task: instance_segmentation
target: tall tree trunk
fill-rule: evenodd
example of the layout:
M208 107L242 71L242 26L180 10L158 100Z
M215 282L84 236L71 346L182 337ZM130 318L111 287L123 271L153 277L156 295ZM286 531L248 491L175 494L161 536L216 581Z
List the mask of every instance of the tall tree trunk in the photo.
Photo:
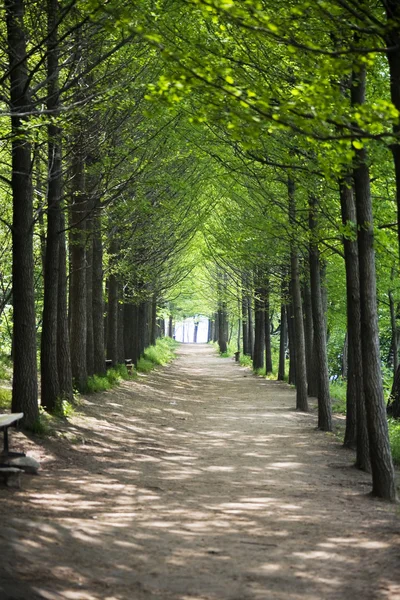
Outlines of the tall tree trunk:
M314 339L318 382L318 428L324 431L332 431L332 414L330 398L328 365L326 341L326 333L321 290L320 268L319 251L317 233L317 199L312 195L309 200L310 204L309 219L309 224L311 236L309 253L311 293Z
M247 305L248 327L248 335L249 355L252 359L253 358L254 348L254 339L253 316L253 312L251 296L250 293L247 297Z
M218 340L219 332L219 317L218 310L215 314L214 312L214 324L213 337L213 341L215 344Z
M287 315L286 302L287 304L287 284L285 280L285 272L282 273L281 292L281 304L280 327L280 338L279 355L278 378L279 381L285 381L286 354L287 342L288 338Z
M48 126L48 175L47 198L47 229L44 276L44 290L41 347L41 405L49 411L54 411L60 392L58 372L57 349L57 322L59 262L59 238L62 183L61 130L54 120ZM48 21L47 25L48 39L47 72L48 86L47 109L53 118L57 118L59 107L59 97L58 80L59 76L58 55L58 0L47 0L47 11Z
M101 234L101 223L100 216L96 210L93 214L93 239L92 262L92 309L93 331L93 360L94 372L97 374L105 374L105 351L104 318L103 281L103 250Z
M390 312L390 317L392 334L391 349L392 356L393 370L394 374L396 373L399 365L398 350L398 332L397 321L398 305L396 309L393 293L393 289L390 289L388 294L389 298ZM391 281L395 280L396 273L396 269L392 267L391 272Z
M286 307L282 300L281 308L280 325L280 338L279 353L278 376L278 381L285 381L286 352L287 332Z
M313 317L311 293L308 281L305 281L303 285L304 311L305 320L304 321L305 341L306 355L307 379L308 385L308 395L314 397L318 397L318 376L316 366L316 358L314 350L314 336ZM309 270L309 265L307 265L307 266Z
M58 304L57 309L57 355L58 373L60 396L70 402L73 402L73 388L71 362L69 329L68 322L67 291L67 259L66 246L65 223L65 216L62 210L60 214L59 255L58 294L57 300Z
M137 347L137 340L138 332L137 327L138 307L129 301L124 307L124 345L125 357L131 359L134 364L137 365L138 358Z
M391 101L400 113L400 6L398 0L385 0L384 4L386 8L387 24L386 32L387 57L389 68ZM393 130L395 142L390 145L394 161L396 188L397 218L398 252L400 262L400 145L399 141L400 127L400 123L396 120L393 126Z
M294 318L293 303L291 289L291 283L289 286L290 303L286 306L287 326L288 333L289 351L289 364L288 383L292 385L296 385L296 339L294 322Z
M243 291L242 294L242 326L243 348L243 354L250 356L251 354L250 346L249 341L249 333L248 310L248 302L247 297Z
M266 282L265 295L264 299L265 313L265 355L266 373L268 374L272 373L273 368L272 361L271 335L270 305L270 286L269 277L267 277Z
M218 313L218 322L219 326L218 329L218 341L219 349L221 353L226 353L227 351L228 338L227 333L227 322L226 303L222 300Z
M357 218L351 178L348 176L340 182L340 195L342 222L346 231L349 227L353 230L352 235L348 235L343 238L346 274L347 322L348 355L346 427L344 445L350 447L356 444L356 467L366 471L370 471L370 457L364 394L362 358L361 337L360 293L358 252L356 222Z
M150 335L150 345L155 345L157 336L156 332L157 320L157 294L154 293L152 297L151 304L151 312Z
M117 356L119 364L125 364L125 359L124 334L124 320L125 304L122 300L123 296L123 288L121 284L119 284L118 289L118 297L121 301L118 302L118 311L117 334Z
M168 337L172 338L173 336L173 317L170 313L168 321ZM210 341L209 339L208 341Z
M14 363L12 399L12 412L24 412L24 426L31 427L39 417L36 353L36 333L34 287L33 232L33 190L31 174L31 147L26 129L27 121L22 115L30 113L29 85L25 33L23 28L24 0L5 0L8 52L10 75L10 102L12 137L12 171L11 182L13 201L12 251L13 305L13 341Z
M353 172L357 216L360 286L361 340L362 344L363 376L368 428L369 433L373 494L392 501L396 498L394 471L388 435L388 429L383 391L380 361L377 300L376 299L376 282L373 221L372 202L370 190L370 182L366 148L356 150L355 166ZM353 74L353 80L351 97L353 106L363 105L365 101L366 71L364 63L359 69L357 75Z
M263 290L258 286L255 290L254 301L254 315L255 325L254 342L253 365L253 370L264 369L264 353L265 331L265 317L263 297Z
M85 391L87 378L86 359L87 329L86 298L86 205L83 154L83 141L81 136L76 135L73 160L73 189L71 210L70 251L71 270L70 283L70 321L71 361L73 378L78 391Z
M299 271L298 249L292 235L291 246L291 290L293 303L295 338L296 350L295 348L296 362L296 406L297 410L308 411L306 366L305 347L303 317ZM294 226L296 222L295 189L295 184L293 179L289 176L288 181L289 213L290 224Z
M112 361L112 365L115 366L118 362L118 282L115 274L111 273L108 280L107 327L107 358Z
M88 376L92 376L95 372L94 367L94 337L93 314L93 222L91 217L87 219L87 245L86 256L87 260L86 273L86 302L87 324L86 356L87 368L87 372Z

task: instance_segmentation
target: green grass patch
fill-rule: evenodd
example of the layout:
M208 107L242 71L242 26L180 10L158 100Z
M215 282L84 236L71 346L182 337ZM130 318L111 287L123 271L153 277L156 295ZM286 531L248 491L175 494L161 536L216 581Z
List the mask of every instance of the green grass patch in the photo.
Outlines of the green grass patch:
M120 384L121 380L127 380L131 378L128 372L127 367L123 364L119 364L114 367L106 371L108 372L103 376L99 375L95 375L88 377L86 385L86 393L90 394L93 393L103 392L112 388Z
M330 382L330 394L332 402L332 412L335 413L346 414L346 403L347 383L342 380L338 380L334 382Z
M179 345L179 343L168 337L167 337L157 339L156 344L145 349L143 358L142 356L138 362L137 369L138 372L147 373L159 365L163 366L171 362L176 357L176 349Z
M0 410L10 410L11 408L12 393L11 389L1 388L0 389Z
M252 360L250 356L242 354L240 354L239 360L239 364L242 366L252 368Z

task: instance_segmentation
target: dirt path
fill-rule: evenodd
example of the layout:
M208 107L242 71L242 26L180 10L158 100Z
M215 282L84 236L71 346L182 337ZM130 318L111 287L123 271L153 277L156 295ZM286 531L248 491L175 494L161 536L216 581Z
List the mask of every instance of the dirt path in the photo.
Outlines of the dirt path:
M185 345L176 363L108 393L88 397L81 415L75 416L67 438L30 444L32 453L41 455L44 469L40 477L24 477L22 491L1 490L0 567L0 599L97 600L243 600L400 599L400 553L398 508L366 497L370 478L351 468L352 455L340 447L333 436L315 431L315 416L293 412L294 392L288 386L258 379L229 360L217 357L209 347Z

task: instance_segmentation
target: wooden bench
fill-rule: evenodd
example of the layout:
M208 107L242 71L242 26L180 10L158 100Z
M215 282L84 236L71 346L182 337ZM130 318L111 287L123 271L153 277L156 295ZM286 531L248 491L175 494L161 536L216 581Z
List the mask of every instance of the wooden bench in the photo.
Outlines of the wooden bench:
M22 419L25 413L10 413L8 414L0 414L0 430L2 430L4 435L4 444L2 453L0 455L0 463L2 458L7 458L14 457L25 456L25 453L9 452L9 446L8 431L9 427L16 425L18 421Z
M20 488L20 477L23 470L7 463L9 458L24 457L26 453L16 452L10 452L9 447L8 431L9 427L16 425L19 420L23 418L24 414L22 413L11 413L9 414L0 414L0 428L3 432L4 438L4 443L3 450L0 455L0 476L8 487Z
M127 369L128 373L128 374L132 374L133 368L132 359L128 359L130 358L124 360L125 364L125 365Z

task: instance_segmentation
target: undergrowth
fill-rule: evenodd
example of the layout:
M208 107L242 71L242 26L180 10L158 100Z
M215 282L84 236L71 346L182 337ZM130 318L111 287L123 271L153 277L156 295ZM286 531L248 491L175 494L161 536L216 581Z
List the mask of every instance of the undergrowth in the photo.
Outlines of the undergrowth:
M400 421L392 418L388 420L389 436L392 454L393 460L396 465L400 465Z
M7 410L11 409L11 405L12 393L11 389L1 388L0 389L0 410Z
M155 367L160 365L163 366L169 363L175 358L176 352L176 348L178 347L179 343L168 337L166 337L157 339L156 344L147 348L144 353L144 356L138 361L137 368L138 372L146 373L150 371Z
M114 367L110 369L108 369L106 375L95 375L88 377L86 385L86 393L96 393L105 391L110 389L118 385L122 380L126 380L130 378L127 368L124 364L119 364Z
M332 413L345 414L346 412L346 401L347 383L342 380L338 380L330 383L330 394L332 402Z

